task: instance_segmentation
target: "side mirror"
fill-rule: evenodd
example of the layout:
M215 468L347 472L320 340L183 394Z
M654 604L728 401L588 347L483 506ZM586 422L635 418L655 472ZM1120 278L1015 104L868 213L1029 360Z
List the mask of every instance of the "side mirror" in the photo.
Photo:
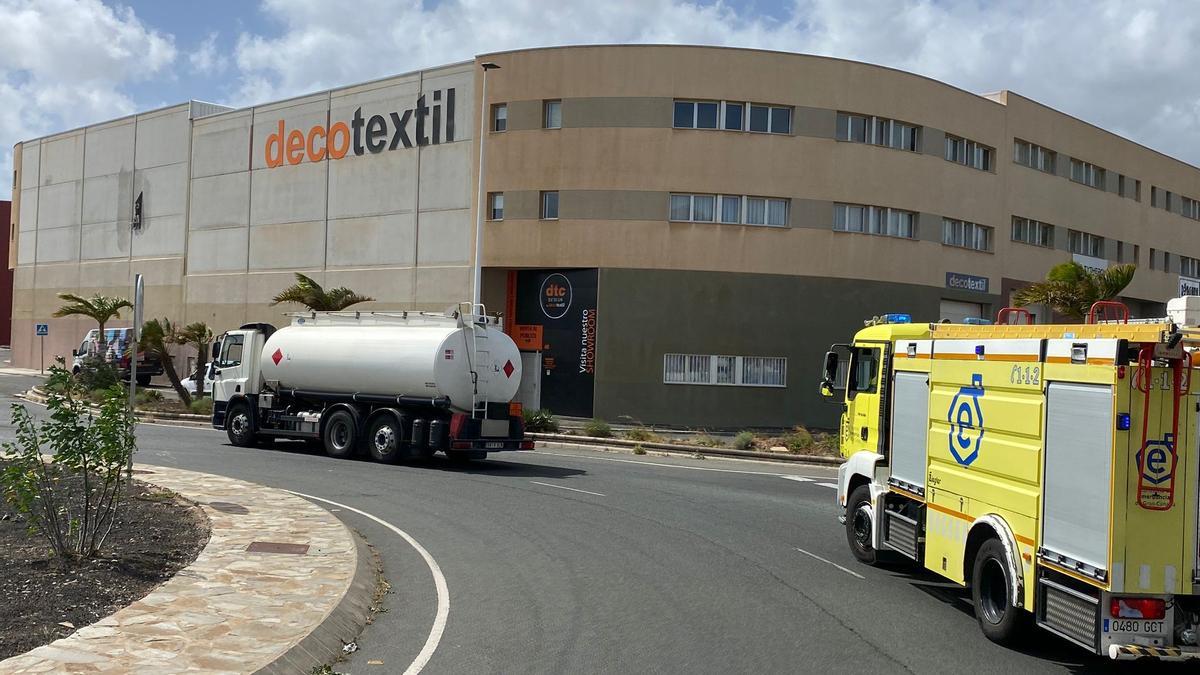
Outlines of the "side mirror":
M839 357L836 351L828 351L825 356L820 389L822 396L832 398L836 392L836 379L838 371Z
M74 358L79 356L79 353L77 349L72 349L71 355Z
M221 344L218 340L217 342L213 342L210 349L211 359L215 359L219 357L220 345Z

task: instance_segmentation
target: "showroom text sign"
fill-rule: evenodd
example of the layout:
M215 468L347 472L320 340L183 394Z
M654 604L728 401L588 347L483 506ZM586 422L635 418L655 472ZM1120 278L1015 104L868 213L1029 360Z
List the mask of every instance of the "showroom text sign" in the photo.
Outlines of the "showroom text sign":
M361 108L356 109L349 123L341 121L311 127L306 133L299 129L287 130L283 120L278 121L277 130L267 136L265 143L265 162L270 169L286 164L299 164L305 161L318 162L327 159L341 159L349 153L360 156L367 152L374 154L403 147L434 145L454 140L455 89L432 91L430 106L425 93L418 96L414 108L364 117ZM410 121L414 134L409 135Z

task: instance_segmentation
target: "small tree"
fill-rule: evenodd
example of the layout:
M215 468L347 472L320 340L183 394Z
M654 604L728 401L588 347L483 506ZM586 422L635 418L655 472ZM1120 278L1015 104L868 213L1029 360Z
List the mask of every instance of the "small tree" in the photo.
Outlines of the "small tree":
M301 273L295 273L296 283L286 288L273 298L271 305L275 305L285 302L291 302L301 304L314 311L338 311L359 303L373 301L372 297L361 295L350 289L342 287L326 290L313 279Z
M149 320L142 327L138 348L146 353L147 357L158 360L173 387L185 407L190 407L192 399L190 393L184 388L176 371L170 349L170 344L181 344L180 332L167 318Z
M107 347L107 342L105 336L105 328L108 321L119 317L120 309L133 307L129 300L119 297L110 297L96 294L89 298L69 293L61 293L57 296L68 303L62 306L52 314L55 318L70 316L85 316L97 321L99 330L97 342L101 355L105 354Z
M60 357L52 368L47 388L48 419L37 424L23 405L15 403L11 408L16 440L3 443L3 455L10 463L0 476L5 499L28 518L31 530L45 537L55 555L62 558L88 558L96 555L103 546L112 527L127 484L126 465L135 448L134 419L126 404L127 392L122 386L116 385L104 391L98 416L90 412L91 401L86 387L75 380ZM51 456L42 455L44 449L52 452Z
M1045 304L1058 313L1082 322L1095 302L1115 299L1131 283L1137 268L1132 264L1116 265L1101 271L1093 271L1074 261L1057 264L1047 273L1046 280L1030 285L1015 292L1013 298L1014 304L1019 307L1035 304Z
M197 350L197 368L192 376L196 384L196 397L201 399L204 395L204 376L208 362L209 348L213 338L213 331L203 322L195 322L186 326L175 335L178 344L194 346Z

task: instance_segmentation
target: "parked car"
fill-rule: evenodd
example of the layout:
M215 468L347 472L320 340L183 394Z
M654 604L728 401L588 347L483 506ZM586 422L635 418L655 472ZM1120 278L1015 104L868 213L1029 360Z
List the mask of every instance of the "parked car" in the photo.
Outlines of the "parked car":
M106 328L103 350L98 339L99 329L91 329L85 335L78 348L72 351L73 361L72 372L79 373L84 359L90 356L99 357L114 365L121 379L128 382L130 376L131 368L130 358L127 352L132 336L132 328ZM144 352L139 352L137 366L137 383L142 386L148 385L154 376L161 375L163 371L161 364L156 360L149 359Z

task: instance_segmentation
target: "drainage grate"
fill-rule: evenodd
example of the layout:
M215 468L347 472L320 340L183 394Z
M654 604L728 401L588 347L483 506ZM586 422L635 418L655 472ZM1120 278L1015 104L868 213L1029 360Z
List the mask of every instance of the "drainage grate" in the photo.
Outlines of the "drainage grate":
M301 544L255 541L248 545L247 552L266 553L292 554L303 555L307 553L309 549L309 545L305 544Z
M217 510L226 513L242 515L248 514L249 510L245 507L239 504L224 502L211 502L207 505Z

